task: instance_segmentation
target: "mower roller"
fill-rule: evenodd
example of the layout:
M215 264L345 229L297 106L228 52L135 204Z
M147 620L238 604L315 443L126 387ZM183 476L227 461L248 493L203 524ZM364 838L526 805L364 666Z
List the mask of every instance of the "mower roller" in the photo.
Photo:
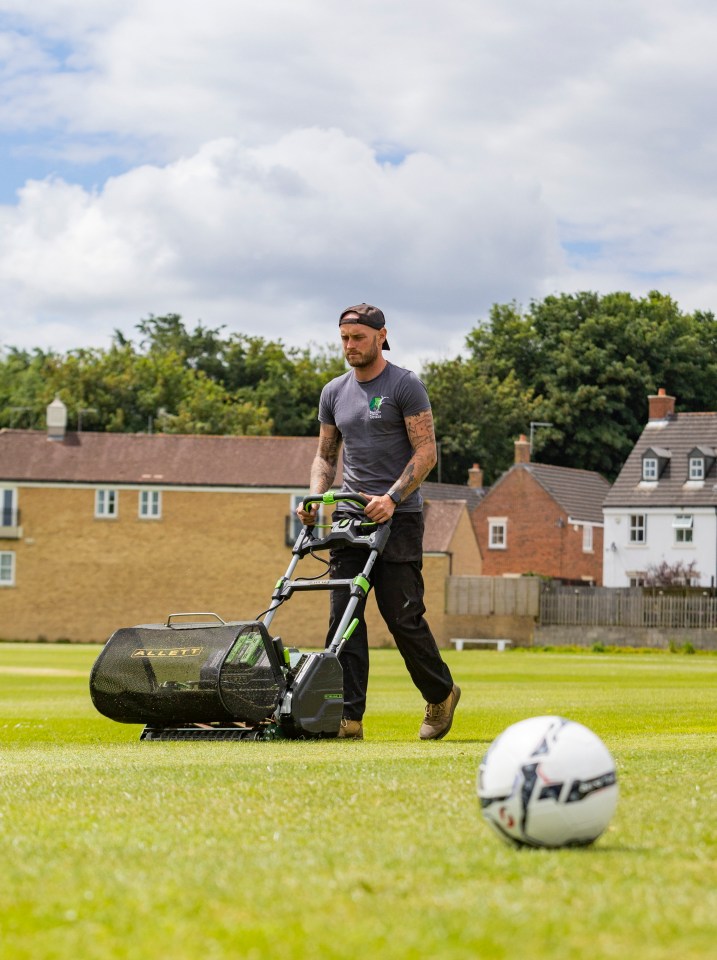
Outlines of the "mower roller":
M371 590L370 573L390 534L390 520L382 525L368 521L362 511L369 501L359 494L328 494L304 497L304 509L316 504L345 505L328 527L303 526L295 542L287 571L276 583L269 608L252 621L226 621L214 613L172 613L164 623L121 628L111 635L97 659L90 674L90 694L98 712L117 722L144 724L140 740L253 740L329 738L338 736L343 710L343 674L339 657L357 624L356 607ZM277 610L298 591L341 590L349 592L347 607L329 645L321 651L304 652L287 646L269 630ZM352 579L313 579L294 576L298 563L305 557L341 544L366 550L366 561L360 574Z

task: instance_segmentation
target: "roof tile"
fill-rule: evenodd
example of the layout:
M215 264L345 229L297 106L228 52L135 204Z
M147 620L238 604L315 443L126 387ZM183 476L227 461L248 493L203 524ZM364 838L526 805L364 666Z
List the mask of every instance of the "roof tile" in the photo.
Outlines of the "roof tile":
M672 415L669 419L647 423L604 502L606 507L621 506L676 506L685 507L706 505L711 506L717 505L717 465L713 464L703 481L691 481L688 485L688 456L696 447L712 450L717 446L717 413L686 412ZM642 485L642 456L648 450L660 447L670 452L669 460L659 480L648 485Z
M2 429L0 433L0 481L11 481L220 486L247 486L306 487L317 446L316 437L266 437L68 432L63 441L50 441L44 431Z

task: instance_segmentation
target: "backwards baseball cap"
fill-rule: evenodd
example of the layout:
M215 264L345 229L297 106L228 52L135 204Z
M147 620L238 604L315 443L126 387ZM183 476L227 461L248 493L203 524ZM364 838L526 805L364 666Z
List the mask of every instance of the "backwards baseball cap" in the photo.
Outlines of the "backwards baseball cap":
M385 318L383 312L377 307L364 303L358 305L347 308L342 312L339 321L339 325L346 323L358 323L366 325L378 330L385 326ZM387 350L391 349L385 339L382 345L382 349ZM356 317L346 316L349 314L356 314Z

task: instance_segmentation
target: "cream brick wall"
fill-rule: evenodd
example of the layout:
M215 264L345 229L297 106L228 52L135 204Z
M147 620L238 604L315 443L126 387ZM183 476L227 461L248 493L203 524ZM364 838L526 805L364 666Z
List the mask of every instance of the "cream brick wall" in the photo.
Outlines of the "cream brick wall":
M213 611L225 619L252 619L268 607L276 581L286 571L292 551L284 545L285 519L290 509L290 493L162 490L162 516L159 520L138 519L139 490L119 489L119 515L111 520L94 518L95 488L21 487L17 498L22 517L22 540L0 540L0 549L16 553L16 586L0 588L0 638L24 640L67 638L78 642L104 642L118 627L165 620L169 613L181 611ZM323 646L328 618L328 592L296 593L276 615L271 630L281 635L287 645ZM424 567L428 615L438 642L444 642L444 584L448 570L446 557L430 557ZM370 596L367 615L371 645L390 645L390 636ZM314 577L325 569L318 561L307 557L296 572Z
M478 576L482 574L482 559L468 510L463 510L451 544L452 560L451 571L453 575Z

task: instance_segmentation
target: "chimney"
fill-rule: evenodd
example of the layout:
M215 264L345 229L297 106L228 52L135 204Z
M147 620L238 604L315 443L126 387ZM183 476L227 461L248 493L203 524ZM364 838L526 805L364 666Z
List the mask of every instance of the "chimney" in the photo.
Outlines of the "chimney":
M483 488L483 472L478 463L474 463L472 467L468 471L468 486L474 489Z
M63 441L65 436L67 421L67 408L57 395L54 400L48 405L46 410L47 422L48 440Z
M675 402L675 398L666 394L665 388L659 388L657 395L648 395L649 411L648 421L663 420L668 418L674 414Z
M514 460L515 464L530 463L530 444L526 436L521 434L514 444L515 450Z

